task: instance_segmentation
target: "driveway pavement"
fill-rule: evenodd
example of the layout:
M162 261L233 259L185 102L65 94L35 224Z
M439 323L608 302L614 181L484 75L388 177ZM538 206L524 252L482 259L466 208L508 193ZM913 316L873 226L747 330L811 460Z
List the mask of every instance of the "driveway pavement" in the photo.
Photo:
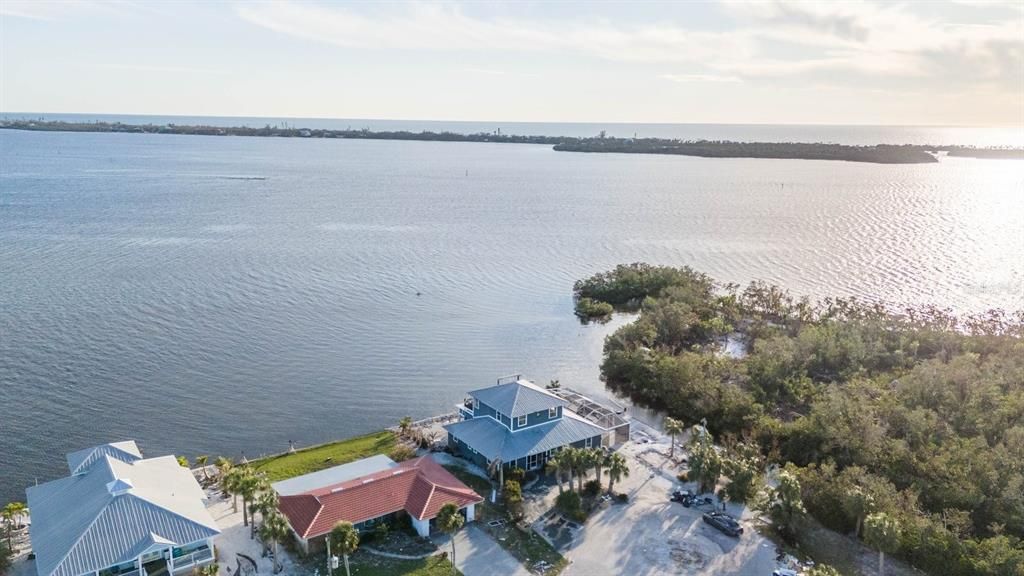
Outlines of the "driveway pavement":
M726 536L702 522L702 511L669 501L669 495L677 483L674 478L677 468L665 455L668 451L667 441L652 433L644 444L629 443L620 450L627 458L631 476L615 486L616 490L629 494L628 504L612 504L592 515L565 554L572 562L563 574L567 576L649 576L672 575L719 576L769 576L776 567L774 544L756 532L748 521L744 521L745 533L738 539ZM738 507L730 506L729 513L741 518L750 514Z
M473 524L470 524L456 534L456 563L458 568L466 576L530 576L529 572L510 554L482 530ZM446 538L437 541L442 550L450 552L451 546L450 542Z

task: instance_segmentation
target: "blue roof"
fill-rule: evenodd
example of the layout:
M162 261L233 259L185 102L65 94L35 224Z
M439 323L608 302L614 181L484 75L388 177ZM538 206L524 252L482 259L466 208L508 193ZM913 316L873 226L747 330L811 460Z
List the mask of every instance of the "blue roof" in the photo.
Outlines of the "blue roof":
M529 455L541 453L600 435L605 431L565 409L562 418L513 432L490 417L475 418L443 426L453 435L470 446L490 461L499 459L503 462L510 462Z
M469 392L470 395L501 413L514 418L532 413L548 410L550 408L560 406L564 407L568 405L564 400L526 380L517 381L488 387Z

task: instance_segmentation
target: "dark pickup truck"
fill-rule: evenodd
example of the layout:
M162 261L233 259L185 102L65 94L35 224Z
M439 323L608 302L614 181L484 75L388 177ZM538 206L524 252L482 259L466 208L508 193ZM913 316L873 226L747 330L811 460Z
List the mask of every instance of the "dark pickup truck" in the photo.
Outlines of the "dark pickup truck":
M736 519L721 512L709 512L702 515L704 521L720 531L730 536L738 537L743 534L743 529Z

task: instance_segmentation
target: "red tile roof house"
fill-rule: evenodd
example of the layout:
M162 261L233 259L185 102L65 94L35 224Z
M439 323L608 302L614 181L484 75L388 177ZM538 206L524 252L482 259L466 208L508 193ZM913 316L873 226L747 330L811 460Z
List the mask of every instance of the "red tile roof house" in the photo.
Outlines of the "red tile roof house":
M453 503L464 513L467 522L474 520L475 504L482 502L483 498L452 475L428 455L397 464L385 456L376 456L273 484L279 496L279 509L287 519L302 549L307 553L322 546L326 536L338 521L351 521L359 530L366 530L384 520L407 514L418 534L424 537L429 536L432 521L445 504Z

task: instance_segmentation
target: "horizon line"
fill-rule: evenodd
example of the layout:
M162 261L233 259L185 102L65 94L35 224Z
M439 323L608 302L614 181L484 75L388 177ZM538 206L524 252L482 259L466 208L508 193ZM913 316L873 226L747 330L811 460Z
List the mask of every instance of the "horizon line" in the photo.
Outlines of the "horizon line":
M684 122L672 121L662 122L640 121L599 121L508 120L471 120L416 118L359 118L308 116L255 116L163 113L140 113L80 112L0 111L0 115L14 114L19 115L41 115L117 116L196 118L216 118L298 120L371 121L402 122L496 123L517 124L532 124L621 125L680 125L703 126L711 125L722 126L803 126L826 127L880 127L903 128L973 128L1024 129L1024 121L1018 124L875 124L861 123L847 124L796 122Z

